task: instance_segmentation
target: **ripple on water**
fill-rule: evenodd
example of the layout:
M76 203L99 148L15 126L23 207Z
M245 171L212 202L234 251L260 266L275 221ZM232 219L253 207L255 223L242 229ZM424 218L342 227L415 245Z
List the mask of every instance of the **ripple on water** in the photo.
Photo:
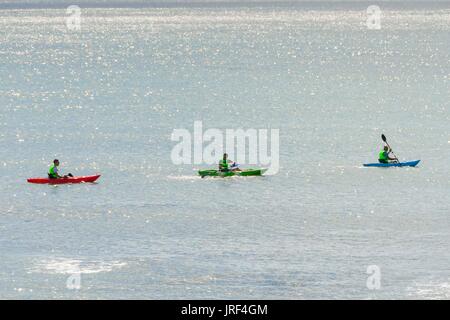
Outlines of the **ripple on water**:
M124 262L116 260L108 261L95 260L91 260L68 258L53 258L51 259L45 259L37 261L31 269L30 273L64 274L72 274L76 273L89 274L104 272L108 272L125 267L127 264Z
M429 299L433 300L436 299L450 299L450 282L438 282L434 281L426 283L417 283L413 286L407 289L408 294L411 298L420 299Z

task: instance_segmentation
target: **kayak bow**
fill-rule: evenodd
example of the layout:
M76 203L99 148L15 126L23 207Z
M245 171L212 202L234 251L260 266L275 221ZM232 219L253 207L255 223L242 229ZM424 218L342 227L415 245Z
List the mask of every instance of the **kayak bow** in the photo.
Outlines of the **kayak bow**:
M262 168L258 169L247 169L240 171L230 171L222 172L218 170L214 169L204 170L199 170L198 172L199 174L202 178L206 176L220 177L239 176L260 176L264 174L268 169Z
M101 175L94 175L92 176L87 176L71 177L55 179L43 178L33 178L27 179L27 182L37 184L66 184L87 183L91 183L96 181L100 176Z
M417 160L413 161L404 162L392 163L373 163L363 164L363 166L368 167L406 167L404 166L415 167L420 161L421 160Z

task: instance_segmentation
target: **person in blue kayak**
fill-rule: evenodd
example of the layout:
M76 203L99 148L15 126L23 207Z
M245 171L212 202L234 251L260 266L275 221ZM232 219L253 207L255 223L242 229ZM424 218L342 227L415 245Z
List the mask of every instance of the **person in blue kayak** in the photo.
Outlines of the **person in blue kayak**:
M398 160L399 159L390 157L390 154L392 151L388 146L384 146L383 150L379 152L379 162L382 163L398 162Z
M48 174L49 179L58 179L70 177L74 177L73 176L70 172L68 175L63 176L59 175L59 171L58 166L59 168L60 163L58 159L55 159L49 169Z
M234 171L241 171L238 165L233 161L228 159L228 154L226 153L224 153L222 160L219 161L219 171L223 172Z

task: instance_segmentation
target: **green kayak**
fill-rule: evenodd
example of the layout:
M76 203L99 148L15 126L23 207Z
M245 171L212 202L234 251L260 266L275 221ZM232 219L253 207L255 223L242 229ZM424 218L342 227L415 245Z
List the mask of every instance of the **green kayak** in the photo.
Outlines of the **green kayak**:
M230 171L222 172L218 170L214 169L204 170L199 170L198 172L199 174L202 178L206 176L220 177L239 176L260 176L264 174L267 170L268 169L259 168L261 169L247 169L240 171Z

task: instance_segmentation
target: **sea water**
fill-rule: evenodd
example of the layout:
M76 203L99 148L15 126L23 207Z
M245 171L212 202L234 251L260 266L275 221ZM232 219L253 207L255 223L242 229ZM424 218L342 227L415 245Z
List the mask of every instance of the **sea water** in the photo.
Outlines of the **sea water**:
M2 4L0 11L0 293L1 299L101 299L138 298L153 299L206 298L261 299L367 299L450 298L450 182L450 7L448 3L381 4L380 28L372 30L367 25L367 3L297 3L144 5L135 1L128 6L101 8L81 3L80 29L68 29L66 8L49 1L46 6L24 1L21 5ZM278 129L280 169L275 176L217 179L199 179L195 171L212 166L195 164L175 165L170 155L176 143L170 140L173 129L193 130L194 121L201 121L205 129ZM61 159L61 172L78 175L103 174L96 184L50 186L26 184L27 177L45 176L52 159ZM375 162L382 144L380 133L384 133L400 160L422 160L417 168L363 168L362 163Z

